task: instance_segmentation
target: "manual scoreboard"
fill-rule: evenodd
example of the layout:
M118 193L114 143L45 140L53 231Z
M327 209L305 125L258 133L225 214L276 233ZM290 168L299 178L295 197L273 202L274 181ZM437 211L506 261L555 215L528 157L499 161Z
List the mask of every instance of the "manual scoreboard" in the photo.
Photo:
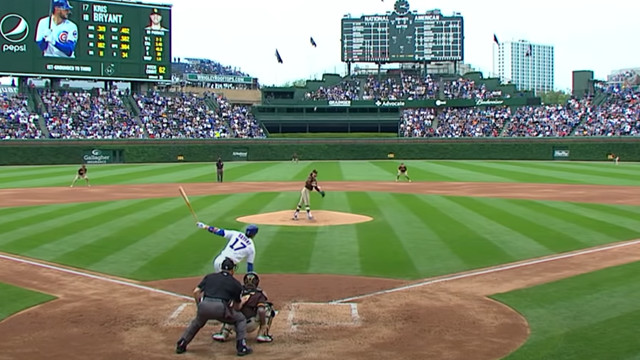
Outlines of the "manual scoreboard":
M463 61L463 19L461 15L443 16L439 10L434 10L421 14L409 11L409 3L405 0L398 0L392 13L384 15L361 16L360 18L350 18L346 16L342 19L341 40L341 58L343 62L373 62L377 63L396 62L449 61Z

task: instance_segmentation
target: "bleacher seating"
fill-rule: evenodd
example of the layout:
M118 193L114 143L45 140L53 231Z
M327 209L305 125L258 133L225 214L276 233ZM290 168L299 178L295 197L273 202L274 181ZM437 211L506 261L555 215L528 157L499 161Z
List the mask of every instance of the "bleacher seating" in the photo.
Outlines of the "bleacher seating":
M43 138L43 134L39 127L38 123L39 115L31 112L28 105L28 96L21 94L14 96L10 96L6 95L0 96L0 139L38 139Z
M109 91L60 90L56 91L39 89L38 96L30 98L24 94L0 97L0 139L39 139L48 137L56 139L191 138L207 139L224 138L262 138L267 136L249 106L232 103L221 94L205 92L201 95L181 92L133 94L133 103L117 89ZM404 137L440 137L451 138L474 137L556 137L579 136L640 136L640 90L618 81L610 84L595 82L596 94L579 100L571 98L565 105L532 105L513 108L498 106L415 108L403 109L399 119L399 136ZM481 100L500 99L510 96L475 79L462 78L446 80L399 73L379 80L377 76L336 78L327 84L319 83L304 95L305 100L383 100L464 99ZM204 61L196 69L207 71L218 69L218 65Z
M60 139L103 139L140 138L144 137L144 132L126 109L117 89L108 92L92 93L84 91L59 91L43 90L40 97L46 108L44 115L45 122L51 138Z
M503 107L446 108L438 109L437 116L434 109L405 109L402 113L400 128L400 135L406 137L553 137L580 136L640 136L640 90L615 86L600 86L598 90L605 100L601 105L594 104L593 97L587 97L581 100L571 99L564 105L523 106L513 110Z

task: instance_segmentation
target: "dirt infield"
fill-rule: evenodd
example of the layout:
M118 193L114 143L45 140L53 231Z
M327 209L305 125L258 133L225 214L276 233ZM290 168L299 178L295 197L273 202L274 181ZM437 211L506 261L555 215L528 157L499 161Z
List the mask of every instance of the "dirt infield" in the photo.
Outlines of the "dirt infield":
M498 268L412 283L399 280L327 275L301 275L261 274L261 283L280 311L273 325L274 344L255 344L253 333L249 338L256 359L368 359L372 357L455 359L498 359L513 351L527 339L528 329L526 321L513 310L488 298L488 295L536 285L611 266L640 260L640 244L621 245L533 263L522 262L505 269ZM187 297L200 278L174 279L143 284L75 269L65 269L0 253L0 281L57 296L57 300L29 309L0 322L1 359L35 359L45 354L50 359L227 359L236 358L233 343L213 343L209 336L218 326L207 325L192 342L186 355L174 354L175 343L196 308ZM322 182L326 191L373 191L533 199L640 205L640 191L633 187L530 184L446 183ZM190 195L264 191L261 183L167 184L80 187L72 188L3 189L0 193L1 207L71 202L177 196L177 186L181 184ZM285 191L297 191L299 183L278 183L273 187ZM397 291L389 290L405 286Z

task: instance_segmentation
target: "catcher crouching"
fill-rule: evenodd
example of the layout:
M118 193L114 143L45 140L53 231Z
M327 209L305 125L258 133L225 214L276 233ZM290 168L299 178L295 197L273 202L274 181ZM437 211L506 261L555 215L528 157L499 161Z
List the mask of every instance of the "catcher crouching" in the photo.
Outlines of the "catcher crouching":
M244 275L243 282L244 282L242 294L242 299L248 298L240 311L244 314L247 320L246 329L247 333L251 333L257 329L256 341L260 343L273 342L273 337L268 333L273 319L276 314L273 303L269 302L266 294L259 286L259 275L254 272L250 272ZM219 332L212 335L213 340L225 342L233 331L233 326L224 322Z

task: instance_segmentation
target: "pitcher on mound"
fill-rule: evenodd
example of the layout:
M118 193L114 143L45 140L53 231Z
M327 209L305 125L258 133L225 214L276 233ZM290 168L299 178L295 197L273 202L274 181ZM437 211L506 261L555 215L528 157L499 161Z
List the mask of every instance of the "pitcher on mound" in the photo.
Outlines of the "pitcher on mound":
M317 171L315 168L309 175L306 180L304 185L301 191L301 195L295 211L293 215L293 220L298 220L298 215L303 205L305 206L306 211L307 215L307 219L312 220L313 218L310 209L310 201L309 196L310 192L314 190L318 191L323 198L325 196L325 192L318 186L317 181Z

